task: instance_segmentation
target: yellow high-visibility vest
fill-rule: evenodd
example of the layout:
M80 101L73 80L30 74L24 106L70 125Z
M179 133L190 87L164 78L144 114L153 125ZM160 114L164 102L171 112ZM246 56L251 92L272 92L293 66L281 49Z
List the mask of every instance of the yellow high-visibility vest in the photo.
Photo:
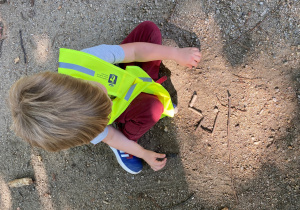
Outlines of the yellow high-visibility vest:
M134 98L142 92L150 94L156 95L164 107L164 111L162 114L161 118L166 116L173 117L174 115L174 108L168 91L161 85L153 81L151 77L142 69L136 66L126 66L126 71L99 58L90 54L83 52L69 49L61 48L59 58L59 66L58 71L59 73L69 75L76 78L80 78L86 80L99 82L106 87L108 94L114 96L111 114L109 124L113 123L126 109Z

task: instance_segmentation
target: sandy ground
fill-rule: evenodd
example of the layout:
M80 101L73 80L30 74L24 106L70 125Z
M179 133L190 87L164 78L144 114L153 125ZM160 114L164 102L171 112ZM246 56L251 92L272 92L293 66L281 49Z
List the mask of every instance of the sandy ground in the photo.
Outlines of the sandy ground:
M233 1L187 0L180 1L104 0L97 1L87 0L61 0L57 1L37 0L18 0L0 4L0 26L4 28L0 43L0 74L1 78L0 125L1 138L0 145L0 209L34 210L39 209L174 209L278 209L294 210L300 209L300 179L299 133L300 71L299 67L300 49L300 6L297 0L254 1L246 0ZM11 85L20 77L47 70L57 71L58 48L64 47L78 50L103 43L108 44L118 44L136 25L145 20L154 21L162 31L164 44L181 47L196 46L201 48L204 58L197 68L190 70L178 66L172 61L163 62L161 74L169 76L169 80L164 83L178 104L179 112L174 118L164 118L139 140L145 148L178 155L169 159L167 165L162 171L154 172L146 165L139 175L130 175L118 166L113 154L105 144L83 146L56 153L48 153L37 149L33 149L14 135L10 129L11 119L6 103L7 93ZM10 188L7 182L20 178L29 177L35 180L34 184L17 188ZM202 117L188 109L191 98L196 90L197 96L194 108L201 112ZM230 121L228 127L228 91L231 95ZM26 64L20 41L20 30L26 55ZM213 133L204 128L211 129L218 113ZM200 127L196 130L203 115Z

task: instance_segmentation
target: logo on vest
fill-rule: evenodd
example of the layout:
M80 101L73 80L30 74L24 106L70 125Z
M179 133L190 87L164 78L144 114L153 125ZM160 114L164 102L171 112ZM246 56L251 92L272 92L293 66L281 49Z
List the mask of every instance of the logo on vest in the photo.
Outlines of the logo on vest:
M110 74L109 77L108 82L110 87L111 86L112 87L116 84L118 76L113 74Z

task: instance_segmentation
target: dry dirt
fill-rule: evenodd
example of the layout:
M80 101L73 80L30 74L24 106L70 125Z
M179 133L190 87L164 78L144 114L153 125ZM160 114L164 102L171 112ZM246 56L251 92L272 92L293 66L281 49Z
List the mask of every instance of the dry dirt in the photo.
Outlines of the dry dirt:
M50 209L215 209L280 209L293 210L300 209L300 179L299 133L300 74L299 64L300 52L300 5L298 0L233 1L189 0L180 1L104 0L97 1L87 0L61 0L57 1L37 0L18 0L0 4L0 20L4 28L0 43L1 106L0 119L1 144L0 149L0 210L17 209L21 210ZM173 118L164 118L141 139L140 143L147 148L162 152L178 154L168 159L167 165L162 171L154 172L146 165L139 175L130 175L118 166L113 154L105 144L94 146L88 145L56 153L49 153L36 149L32 149L13 134L10 129L11 120L5 100L11 84L23 75L29 75L46 70L57 71L58 48L63 47L80 49L103 43L110 44L119 43L140 21L152 20L161 28L164 44L181 47L196 46L201 48L203 55L202 61L197 68L191 70L178 66L172 61L163 61L161 75L170 76L164 84L179 107L179 113ZM204 117L200 125L209 129L213 126L217 108L219 112L213 134L202 128L196 129L202 117L187 108L194 92L198 93L194 106ZM18 188L9 188L7 184L11 180L30 176L36 183ZM27 63L25 63L20 42L20 29L22 34ZM228 127L228 91L231 95L230 121Z

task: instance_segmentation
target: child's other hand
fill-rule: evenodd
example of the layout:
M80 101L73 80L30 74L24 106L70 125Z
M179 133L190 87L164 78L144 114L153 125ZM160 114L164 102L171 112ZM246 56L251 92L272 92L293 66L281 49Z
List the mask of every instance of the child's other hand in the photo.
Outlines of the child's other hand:
M185 66L190 68L195 67L197 66L201 59L202 55L198 48L192 47L188 47L190 48L177 48L177 53L175 61L180 65Z
M161 170L166 164L167 159L165 154L162 154L158 153L148 150L147 149L143 159L149 164L151 168L155 171ZM159 158L164 159L161 161L157 160L157 158Z

